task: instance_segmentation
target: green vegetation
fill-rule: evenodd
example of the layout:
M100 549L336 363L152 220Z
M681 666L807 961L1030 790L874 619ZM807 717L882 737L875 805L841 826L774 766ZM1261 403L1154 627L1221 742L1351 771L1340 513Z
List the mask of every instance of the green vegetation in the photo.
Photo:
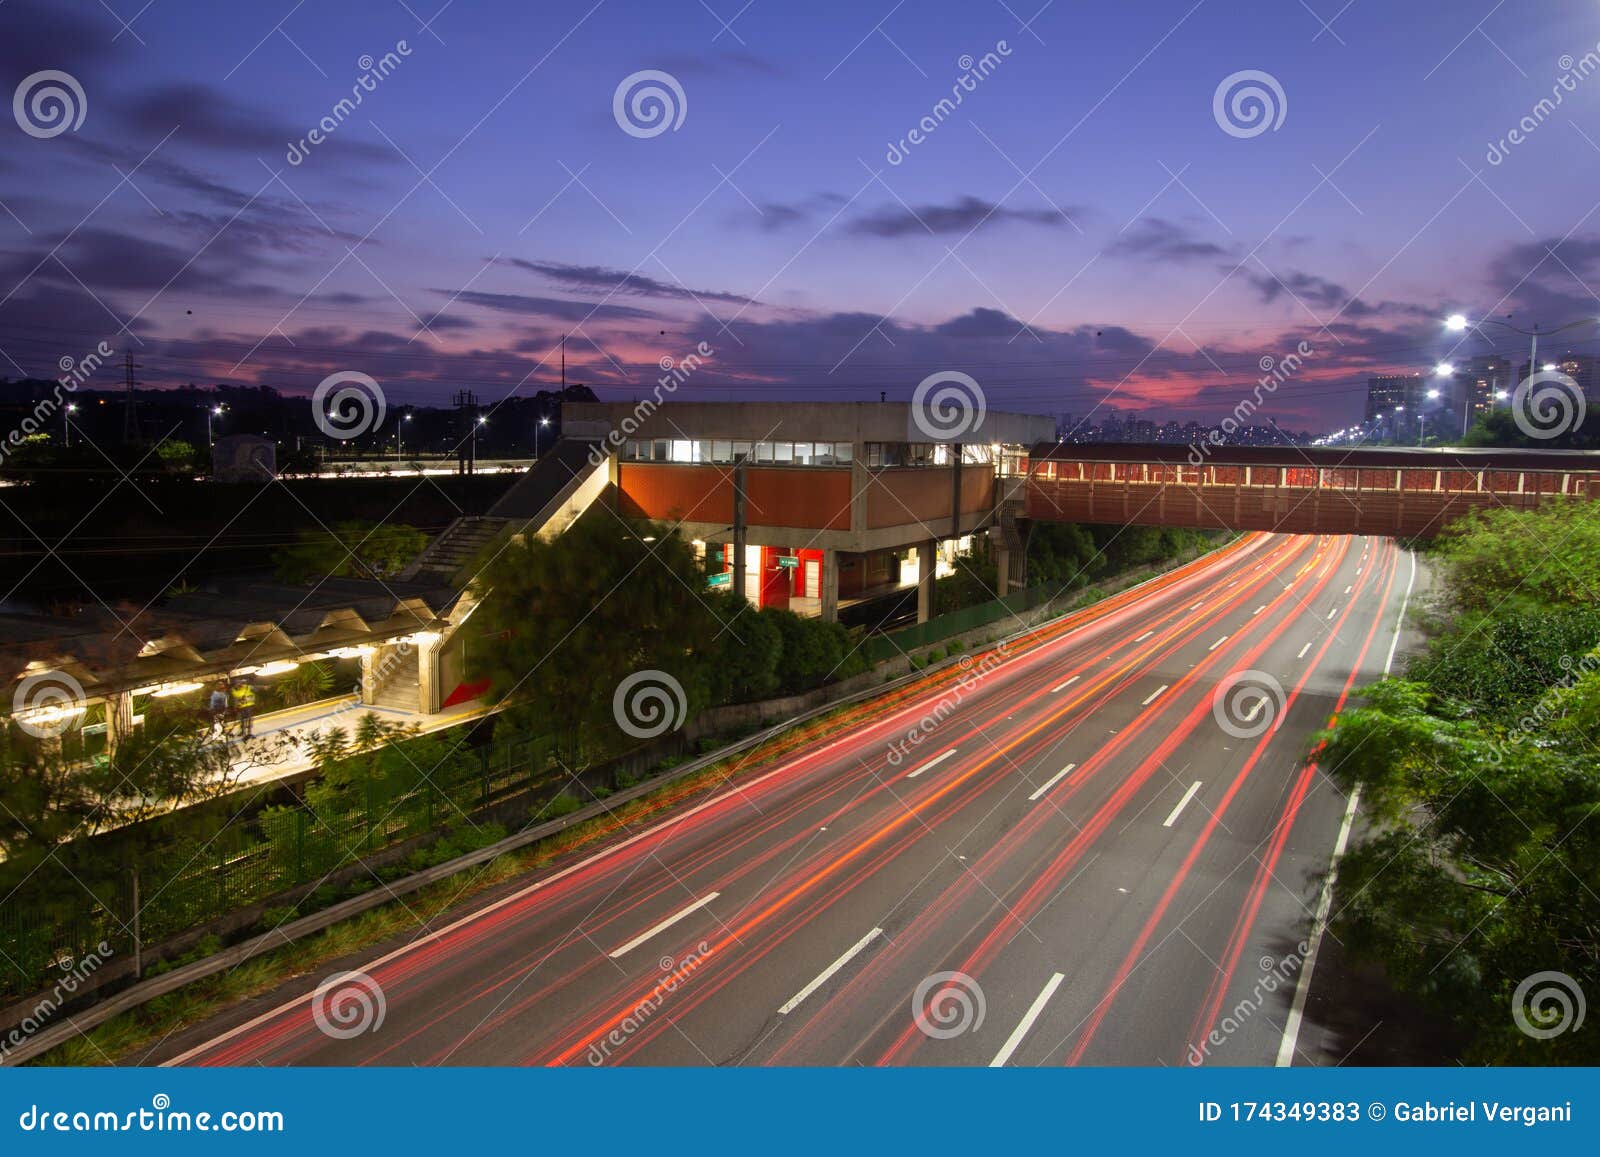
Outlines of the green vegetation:
M1430 642L1401 679L1386 680L1366 691L1366 705L1346 713L1323 736L1322 764L1343 786L1363 788L1363 808L1378 830L1348 855L1340 871L1334 931L1356 957L1381 964L1395 984L1461 1028L1469 1061L1502 1064L1594 1064L1600 1061L1600 1036L1590 1028L1538 1039L1519 1030L1512 1014L1518 985L1538 972L1563 972L1590 1000L1600 994L1600 652L1600 504L1572 504L1528 512L1498 511L1453 525L1434 546L1443 587L1427 620ZM1517 1013L1537 1029L1557 1006L1538 1003L1538 983Z
M393 578L427 545L428 536L415 527L397 523L375 523L363 520L346 520L335 523L330 530L299 531L297 544L279 554L276 576L286 582L317 581L328 577Z
M592 510L554 541L531 539L504 548L482 576L486 599L475 618L484 639L478 661L493 680L493 695L509 697L508 717L519 729L555 735L565 759L574 764L592 762L637 746L638 738L623 731L614 713L613 694L626 678L642 672L659 672L684 690L682 722L704 707L800 692L865 669L844 627L773 609L759 609L706 589L706 576L687 543L669 529L647 523L622 523L607 511ZM660 703L676 719L677 703Z

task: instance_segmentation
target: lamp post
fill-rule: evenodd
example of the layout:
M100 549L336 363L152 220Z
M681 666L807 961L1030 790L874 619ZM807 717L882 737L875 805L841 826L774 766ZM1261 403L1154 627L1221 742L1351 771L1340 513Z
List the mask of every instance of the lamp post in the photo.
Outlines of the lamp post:
M76 412L77 408L76 403L69 403L65 407L63 413L64 439L64 448L70 448L70 428L71 426L70 415Z
M223 413L226 407L221 404L207 408L207 422L208 448L214 447L214 438L213 421L214 417L219 416Z
M1538 366L1538 341L1540 336L1550 336L1575 328L1600 324L1600 318L1582 318L1549 330L1544 330L1536 323L1528 330L1498 319L1484 318L1475 323L1469 321L1465 315L1458 313L1449 316L1444 323L1446 329L1451 332L1463 332L1469 329L1476 330L1483 325L1493 325L1530 339L1529 368L1530 377ZM1552 363L1541 367L1547 372L1553 372L1557 367Z
M1468 431L1471 406L1471 398L1463 388L1462 393L1462 406L1461 437L1464 439ZM1435 368L1435 375L1444 378L1455 378L1455 368L1451 363L1441 362ZM1443 395L1439 388L1428 389L1426 396L1431 400L1437 400Z
M396 422L396 457L398 463L402 456L402 433L403 423L410 421L412 416L410 414L400 415Z
M536 426L535 433L535 459L539 459L541 452L541 434L544 428L548 427L551 420L547 417L541 417Z
M486 424L488 420L486 416L479 416L473 424L471 430L471 464L472 472L475 472L476 460L476 442L478 429Z

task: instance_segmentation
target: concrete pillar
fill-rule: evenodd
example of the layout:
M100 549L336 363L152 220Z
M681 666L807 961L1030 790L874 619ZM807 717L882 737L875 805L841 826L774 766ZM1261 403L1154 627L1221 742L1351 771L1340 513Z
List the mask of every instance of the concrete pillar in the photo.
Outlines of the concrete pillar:
M123 740L131 735L133 728L133 697L131 691L124 691L107 696L105 710L107 726L106 734L107 756L113 756Z
M928 540L917 546L919 569L917 608L917 623L926 623L934 614L934 584L936 572L937 544L936 540Z
M821 569L821 617L824 621L835 622L838 617L839 579L838 552L830 547L823 550Z
M1011 551L1005 545L998 545L995 550L995 556L997 568L996 597L1002 598L1011 593L1010 586L1010 573Z
M379 689L378 671L380 656L391 648L383 647L375 647L370 650L364 650L360 656L360 696L363 704L372 704Z
M436 713L441 709L442 691L441 669L442 641L439 636L423 636L418 643L418 710L424 714Z

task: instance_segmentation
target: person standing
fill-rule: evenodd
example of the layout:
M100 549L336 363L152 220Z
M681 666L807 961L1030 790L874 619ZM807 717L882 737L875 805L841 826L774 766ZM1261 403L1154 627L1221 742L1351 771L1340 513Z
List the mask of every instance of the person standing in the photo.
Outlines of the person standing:
M254 690L248 679L242 678L234 682L232 694L232 704L240 729L240 737L246 739L253 737L253 713L255 702Z
M214 684L209 699L208 706L212 721L212 736L217 737L225 737L229 704L229 695L228 680L219 678Z

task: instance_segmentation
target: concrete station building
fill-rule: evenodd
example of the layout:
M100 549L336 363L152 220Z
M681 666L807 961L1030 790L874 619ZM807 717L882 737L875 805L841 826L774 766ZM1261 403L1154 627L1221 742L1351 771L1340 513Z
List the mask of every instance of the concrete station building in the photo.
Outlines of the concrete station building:
M835 619L841 603L913 584L919 586L919 622L930 615L932 580L969 536L992 526L1004 530L1019 512L1029 446L1055 437L1050 417L990 412L960 439L934 440L919 422L920 410L909 403L708 403L669 401L655 408L623 403L569 403L562 408L567 436L602 438L610 449L609 475L618 514L674 524L710 562L713 585L733 587L739 581L749 602ZM1003 532L994 540L1004 588L1020 578L1021 553ZM743 516L737 513L742 478Z

